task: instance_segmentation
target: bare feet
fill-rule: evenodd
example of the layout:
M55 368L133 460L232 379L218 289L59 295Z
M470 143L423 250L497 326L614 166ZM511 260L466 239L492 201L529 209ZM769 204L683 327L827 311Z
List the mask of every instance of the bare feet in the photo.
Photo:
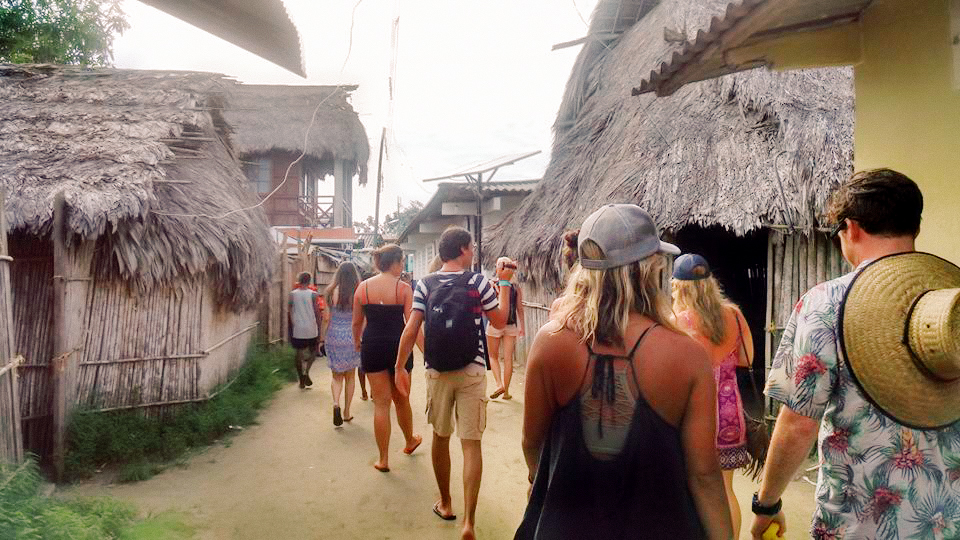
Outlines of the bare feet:
M464 524L463 528L461 531L461 540L475 540L476 538L474 527L471 525Z
M422 442L422 436L418 435L413 435L413 444L408 443L408 445L404 448L403 452L408 455L412 454L420 445Z
M365 388L363 390L362 388L361 399L361 400L366 401L369 399L368 396L368 394Z
M381 472L385 473L390 471L389 467L386 464L382 465L379 461L374 463L374 468L380 472Z
M504 400L508 400L512 399L512 395L505 391L502 397L503 397Z

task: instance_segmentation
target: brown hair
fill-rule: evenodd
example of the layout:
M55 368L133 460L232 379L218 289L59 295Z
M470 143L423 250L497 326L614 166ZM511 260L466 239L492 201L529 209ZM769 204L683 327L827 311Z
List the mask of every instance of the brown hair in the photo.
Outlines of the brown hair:
M355 264L348 261L341 263L337 269L333 281L325 288L325 293L327 305L334 306L342 310L352 310L353 302L353 298L360 280L358 270ZM334 305L333 298L333 294L335 290L337 293L337 301Z
M833 223L838 223L845 219L851 219L857 222L863 230L870 234L884 236L916 236L919 232L923 202L922 194L916 183L906 176L889 168L862 171L854 174L849 180L834 191L830 198L827 209L827 217Z
M371 254L373 259L374 265L379 271L384 272L388 271L395 263L404 261L404 254L401 247L393 243L389 243L375 250Z
M438 250L441 261L446 262L458 258L462 253L463 248L470 246L473 240L471 233L462 227L453 226L446 229L442 234L439 240Z
M306 286L310 284L311 280L311 276L309 272L301 272L298 276L298 283L301 285Z
M566 231L562 238L561 254L568 270L573 268L578 260L578 245L579 229L576 230Z

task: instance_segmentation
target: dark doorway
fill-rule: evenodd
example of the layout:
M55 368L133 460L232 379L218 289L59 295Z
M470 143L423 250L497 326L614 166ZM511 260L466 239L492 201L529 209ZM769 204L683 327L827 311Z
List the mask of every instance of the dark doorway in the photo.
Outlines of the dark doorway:
M715 276L730 299L740 307L750 327L754 344L754 369L758 376L763 376L766 315L767 263L767 232L762 229L740 237L718 226L704 228L693 226L681 229L675 236L676 243L683 253L698 253L707 259Z

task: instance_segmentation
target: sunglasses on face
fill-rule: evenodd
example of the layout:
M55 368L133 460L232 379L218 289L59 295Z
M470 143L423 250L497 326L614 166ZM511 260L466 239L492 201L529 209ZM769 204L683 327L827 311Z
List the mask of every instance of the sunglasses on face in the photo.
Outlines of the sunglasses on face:
M830 238L834 240L838 238L839 233L847 228L846 219L842 220L834 227L830 233Z

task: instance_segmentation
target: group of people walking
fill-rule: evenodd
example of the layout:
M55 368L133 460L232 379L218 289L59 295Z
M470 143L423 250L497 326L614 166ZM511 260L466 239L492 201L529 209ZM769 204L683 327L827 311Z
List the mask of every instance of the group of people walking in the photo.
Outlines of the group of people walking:
M743 400L737 386L736 369L753 367L753 337L742 311L725 296L707 260L663 241L651 216L635 204L610 204L589 215L579 230L564 235L564 255L570 269L566 284L527 354L521 448L528 468L529 500L514 538L740 538L742 518L732 483L734 471L750 462ZM820 471L811 535L819 539L864 538L960 538L960 382L960 268L935 256L914 252L923 199L915 183L898 172L882 169L856 174L832 196L827 216L836 224L831 235L855 271L817 286L798 300L776 353L765 391L780 406L758 492L752 496L750 536L783 536L787 529L780 497L818 439ZM410 287L401 281L402 251L395 245L379 249L374 259L380 274L363 282L341 278L342 265L325 301L332 307L326 345L335 372L356 369L356 362L338 359L333 331L341 293L352 298L352 355L359 351L375 402L375 430L380 456L374 467L386 472L392 402L410 453L423 439L413 433L409 399L413 346L423 349L426 366L427 420L433 427L432 461L440 495L432 511L443 520L456 520L450 492L450 438L456 430L463 451L464 511L461 538L473 538L483 460L480 443L486 424L486 369L493 366L496 389L489 397L509 399L513 344L525 331L520 293L512 282L517 265L505 257L497 261L493 281L470 270L474 257L472 236L465 229L449 228L438 241L442 267ZM335 422L340 401L335 381ZM308 318L306 306L292 316ZM294 292L291 303L310 295ZM349 412L351 385L343 409Z

